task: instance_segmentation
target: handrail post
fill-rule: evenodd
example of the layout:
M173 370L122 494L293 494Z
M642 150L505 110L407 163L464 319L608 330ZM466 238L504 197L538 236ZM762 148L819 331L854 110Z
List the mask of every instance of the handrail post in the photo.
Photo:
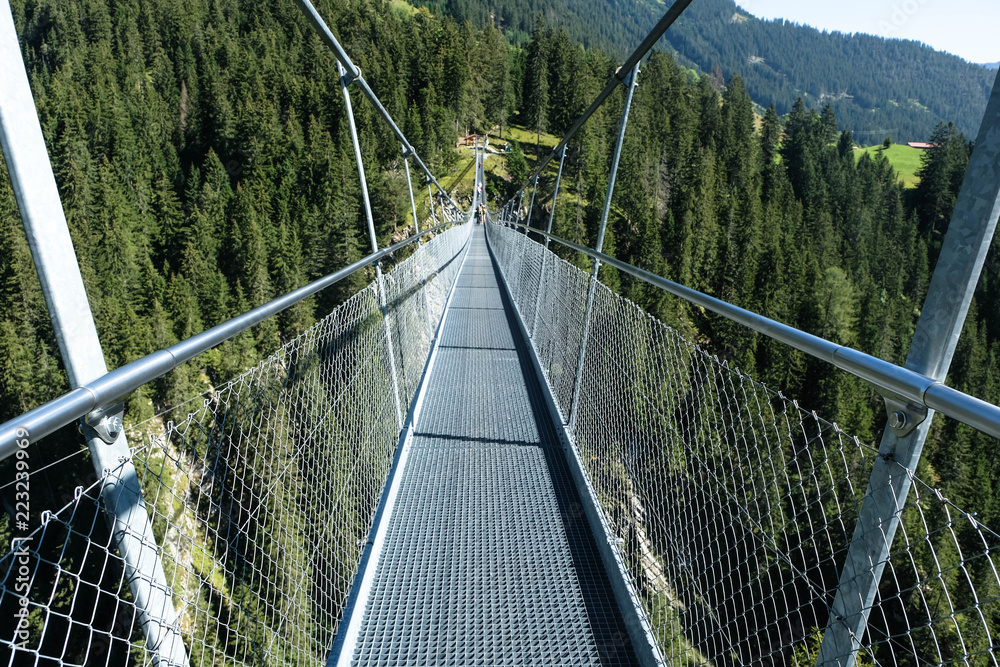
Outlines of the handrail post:
M530 228L532 212L533 212L533 205L538 188L538 176L536 176L533 181L532 194L530 201L529 208L526 220L525 236L527 236Z
M417 202L413 197L413 183L410 177L410 151L403 145L403 169L406 173L406 189L410 191L410 207L413 211L413 234L420 234L420 225L417 221ZM427 300L427 278L425 277L421 283L420 291L424 294L424 325L427 329L427 334L432 336L431 323L431 311L430 304ZM431 187L428 182L427 189L427 194L430 195L431 191ZM420 241L417 241L417 252L420 252Z
M428 198L431 218L434 227L438 224L434 208L433 196L431 187L430 180L428 180L427 184L428 194Z
M637 61L626 83L627 91L609 177L609 181L595 248L597 252L601 252L603 245L606 229L627 122L639 71L639 64ZM598 282L599 261L595 258L589 289L583 324L570 413L568 422L569 430L573 432L578 411L582 382L582 377L594 301Z
M552 233L552 229L557 198L560 186L566 151L565 145L561 151L560 161L552 201L549 219L546 231L548 235ZM535 310L531 332L533 337L537 329L539 317L539 310L547 260L548 251L542 253L542 264L541 268L538 288L536 294ZM545 238L544 247L546 251L548 250L550 239L547 235Z
M348 86L353 79L349 79L339 59L337 65L348 117L349 127L354 148L371 245L373 253L379 251L363 162ZM403 416L399 396L399 387L394 350L389 322L385 283L380 260L375 266L380 308L382 312L393 394L398 430L403 428Z
M1000 216L1000 86L994 84L991 95L907 357L906 368L943 384L947 374ZM931 423L934 410L928 410L926 418L906 434L906 421L914 422L908 408L897 420L904 428L886 426L842 571L816 665L827 667L851 667L855 662L883 572Z
M406 175L409 196L411 204L411 208L414 221L415 234L419 234L419 226L410 172L408 159L411 153L404 145L403 151L404 171Z
M561 151L560 160L552 202L552 206L546 232L551 235L552 231L556 201L560 186L566 151L565 145ZM544 248L548 249L550 241L549 237L546 236L544 244Z
M419 234L419 226L410 172L408 159L411 151L404 145L402 150L403 154L404 170L406 174L407 183L414 223L415 234ZM430 334L431 330L431 323L426 285L427 285L426 276L422 281L423 306L425 315L424 319L427 332ZM416 252L420 252L420 242L418 239Z
M88 300L24 67L10 6L5 2L0 11L0 67L0 140L23 224L71 387L76 388L107 373L104 356ZM186 667L188 660L171 594L122 423L122 404L89 416L83 428L97 476L104 481L100 489L113 542L124 563L125 574L153 664L162 667Z

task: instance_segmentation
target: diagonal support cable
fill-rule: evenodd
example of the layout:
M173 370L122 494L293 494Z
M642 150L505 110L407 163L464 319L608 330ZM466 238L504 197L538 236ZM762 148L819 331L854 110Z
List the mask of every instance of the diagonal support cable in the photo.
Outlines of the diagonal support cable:
M359 175L366 219L373 253L379 252L364 166L348 86L350 81L343 64L338 61L338 69L347 112L350 131ZM388 316L385 282L380 261L375 266L380 306L382 315L388 361L394 398L397 425L401 430L403 423L403 413L399 398L399 381Z
M581 128L619 85L627 85L627 75L645 56L694 0L676 0L642 42L615 73L591 104L568 130L561 141L539 163L520 192L527 188L527 184L541 174L551 160L558 156Z
M309 0L295 0L299 7L316 29L320 37L333 51L338 62L344 69L348 78L347 83L357 83L366 97L403 145L405 150L411 154L418 165L427 177L450 202L458 210L458 205L447 193L427 167L364 78L360 68L355 65L318 12Z

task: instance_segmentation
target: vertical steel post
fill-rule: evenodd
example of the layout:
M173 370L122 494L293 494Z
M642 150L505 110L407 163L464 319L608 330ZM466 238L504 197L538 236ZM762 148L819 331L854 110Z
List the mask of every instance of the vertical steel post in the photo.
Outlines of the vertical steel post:
M363 163L362 155L353 112L353 105L347 87L356 79L348 77L342 64L338 59L337 67L342 91L344 96L350 132L358 170L364 207L372 252L377 252L378 248L372 210L368 193L366 174Z
M550 239L546 235L544 243L545 252L543 252L539 283L536 296L534 319L531 331L531 336L534 336L537 329L539 317L539 311L543 287ZM566 151L565 145L561 151L559 167L554 191L552 201L552 205L546 231L551 235L558 193L560 186Z
M402 151L405 171L414 224L414 233L419 235L419 226L415 201L412 185L411 175L409 169L409 156L413 153L412 148L404 144ZM421 282L421 288L424 313L424 326L429 337L431 334L431 323L426 285L427 283L425 276ZM421 243L418 239L415 252L421 252ZM405 362L403 370L405 378Z
M408 159L411 152L405 145L403 149L404 169L405 172L414 223L415 234L419 234L419 226L415 204L415 202L410 173ZM417 241L418 245L421 241Z
M406 173L407 182L414 222L414 226L415 234L419 234L419 227L410 173L408 160L411 150L405 145L403 149L404 169ZM425 326L428 336L432 336L431 322L427 292L427 282L426 277L422 280L422 289ZM416 252L421 252L420 242L418 239Z
M945 381L1000 215L1000 87L995 83L915 332L905 367L938 382ZM882 438L842 573L816 665L851 667L863 640L883 569L887 562L900 518L933 416L933 410L907 434L907 426L916 423L916 414L909 406L901 405L895 414L897 428L887 427Z
M359 175L363 201L368 227L372 252L378 252L377 242L372 211L369 197L365 172L348 86L354 79L347 76L344 68L338 59L337 66L346 107L350 129ZM403 418L399 395L399 387L394 349L389 321L385 286L380 261L376 266L376 280L378 289L380 306L382 311L393 394L398 428L402 430Z
M518 203L515 217L516 221L520 222L521 218L521 212L523 205L523 200L526 187L527 188L527 184L524 189L521 190Z
M428 194L428 198L431 218L433 225L431 226L437 226L437 221L434 208L433 197L431 188L429 180L427 183Z
M526 236L528 233L528 228L530 228L532 212L533 212L533 205L538 188L538 176L536 176L533 183L532 194L530 201L529 208L525 224L525 228L524 233Z
M557 196L559 191L564 163L567 148L565 145L561 151L560 160L555 188L552 201L552 206L546 231L551 234L553 223ZM550 240L547 236L544 242L544 247L548 250Z
M485 179L485 137L483 144L480 148L478 161L479 181L480 192L479 193L479 204L481 207L482 213L481 218L485 221L484 215L486 206Z
M0 12L0 130L0 140L30 248L71 387L78 387L108 373L33 100L9 4L4 2ZM124 561L125 572L153 664L178 667L188 664L168 581L165 576L160 555L122 425L121 405L114 410L105 410L90 417L84 431L97 477L105 479L101 492L114 545Z
M478 138L474 146L473 158L474 160L474 179L472 205L473 218L476 214L479 201L479 168L478 164L479 156L478 149L479 151Z
M601 252L603 245L606 229L627 122L639 71L639 63L636 63L626 82L627 92L611 167L608 186L600 223L595 250ZM581 336L581 340L568 425L571 432L574 428L579 406L582 382L582 377L594 301L597 287L600 262L595 259L590 283Z

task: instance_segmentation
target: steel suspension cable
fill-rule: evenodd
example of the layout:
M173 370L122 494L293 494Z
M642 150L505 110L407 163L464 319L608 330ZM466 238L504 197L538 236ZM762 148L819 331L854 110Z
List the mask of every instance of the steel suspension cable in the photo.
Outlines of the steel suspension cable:
M690 4L694 0L676 0L652 30L615 73L591 104L574 123L561 140L541 161L518 193L523 192L532 181L538 177L552 159L556 158L572 138L614 91L618 86L627 84L628 76L636 64L640 62Z
M448 199L455 208L459 208L458 204L448 194L433 175L417 153L365 79L360 68L355 65L324 20L309 0L295 0L297 4L316 29L320 37L333 51L336 59L346 71L344 76L346 85L356 82L364 94L404 147L404 152L412 156L427 177Z

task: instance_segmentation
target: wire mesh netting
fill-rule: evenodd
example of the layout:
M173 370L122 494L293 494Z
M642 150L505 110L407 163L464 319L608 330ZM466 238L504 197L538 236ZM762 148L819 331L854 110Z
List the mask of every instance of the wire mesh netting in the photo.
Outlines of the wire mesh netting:
M391 348L404 416L415 390L468 240L470 225L459 225L433 238L384 276L386 314L384 318L376 281L253 369L195 401L131 429L131 457L90 488L78 488L73 502L42 517L42 525L0 560L0 612L14 623L0 622L0 662L12 665L84 665L169 664L147 648L143 624L151 621L137 612L134 591L157 586L166 590L176 612L165 610L162 617L184 644L185 662L191 665L274 664L319 664L326 660L392 461L399 433L392 383ZM143 548L159 554L165 580L128 581L127 569L109 529L101 496L135 471L145 499L136 508L149 517L155 541L139 533ZM19 608L25 621L16 635Z
M814 665L847 552L878 451L694 345L626 299L598 283L582 368L579 408L571 433L667 664L732 665ZM860 653L858 664L916 665L939 664L996 665L1000 630L1000 536L951 504L931 486L914 479ZM508 226L487 225L491 247L506 278L565 423L569 419L590 276Z

